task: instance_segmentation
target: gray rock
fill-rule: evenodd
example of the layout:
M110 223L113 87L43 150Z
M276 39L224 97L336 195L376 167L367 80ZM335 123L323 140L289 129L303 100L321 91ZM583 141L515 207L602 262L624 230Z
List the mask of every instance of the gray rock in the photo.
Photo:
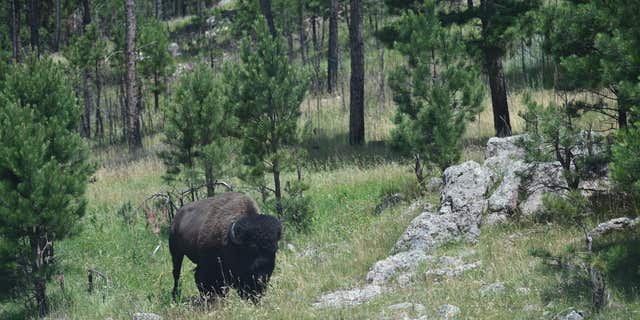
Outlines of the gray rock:
M492 183L492 175L488 169L473 161L469 161L459 165L450 167L445 170L443 177L444 182L441 194L441 206L439 212L442 215L452 215L462 236L468 241L476 241L480 233L479 226L482 212L486 209L487 203L485 196Z
M595 240L605 235L612 233L624 231L631 229L640 224L640 217L632 219L625 217L620 217L622 218L617 218L601 223L596 227L588 233L589 237Z
M460 310L457 306L449 304L446 304L439 307L438 307L437 311L441 318L446 319L452 319L456 317L460 312Z
M442 178L440 177L431 177L427 182L425 186L426 191L431 192L439 192L442 186Z
M485 296L486 295L496 294L500 294L504 292L506 289L503 283L499 282L483 286L479 291L481 295Z
M383 285L389 282L393 276L400 272L407 272L412 273L419 265L419 264L433 259L432 257L425 254L424 251L418 250L402 252L388 257L375 263L370 269L366 277L367 282L374 285Z
M171 54L173 57L177 57L181 55L180 49L179 45L175 42L173 42L168 45L168 50Z
M572 311L563 316L557 319L562 320L583 320L584 318L580 311L573 310Z
M162 317L156 314L152 313L134 313L132 316L132 320L162 320Z
M477 268L481 266L481 262L477 261L472 263L466 263L459 257L455 257L443 256L439 258L439 263L438 267L430 270L426 270L426 275L429 276L447 277L450 278L458 276L466 272Z
M444 215L440 215L430 212L424 212L414 219L391 250L391 254L396 254L401 252L417 250L428 252L442 245L451 241L460 239L462 234L458 227L457 220L452 214Z
M379 214L383 212L385 210L398 204L403 201L404 201L405 197L401 194L400 193L396 193L394 194L388 195L382 198L382 199L378 205L377 204L374 210L374 214Z
M504 169L506 171L500 180L499 178L500 184L493 192L488 199L488 210L491 212L506 216L510 216L515 212L518 207L519 188L521 184L521 179L517 170L523 167L522 162L513 162L509 167Z
M503 156L516 158L520 159L524 157L525 150L520 146L520 142L528 136L526 135L517 135L513 136L505 137L501 138L497 137L490 138L487 143L486 150L485 154L487 158Z
M522 174L522 184L521 189L527 196L526 200L519 204L520 211L524 216L533 214L543 209L542 199L544 194L552 192L560 194L566 193L568 186L567 182L563 174L563 169L560 163L556 161L554 162L542 162L528 164L526 169Z
M531 312L538 311L540 310L540 306L536 304L528 304L524 306L523 309L524 312Z
M483 224L486 225L492 225L490 226L500 225L504 224L508 222L508 216L504 214L496 213L491 213L484 218Z
M366 302L376 297L384 292L384 288L377 285L368 285L364 287L345 290L341 290L326 294L322 296L312 305L317 308L338 308L348 306L355 306Z

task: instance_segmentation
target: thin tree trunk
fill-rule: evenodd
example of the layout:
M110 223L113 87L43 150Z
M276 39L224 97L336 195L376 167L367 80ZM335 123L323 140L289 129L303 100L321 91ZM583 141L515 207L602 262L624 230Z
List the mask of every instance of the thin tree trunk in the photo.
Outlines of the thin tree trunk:
M29 0L28 4L29 14L30 36L30 42L31 50L37 53L38 58L40 56L39 35L39 0Z
M327 77L327 89L329 93L335 92L337 85L338 63L338 16L338 0L331 0L330 16L329 23L329 41Z
M349 141L351 145L362 145L365 141L364 112L364 64L362 26L362 0L350 0L351 12L350 38L351 58L350 98L350 116Z
M214 196L215 192L214 178L213 173L213 169L211 164L207 162L204 166L205 176L205 182L207 193L207 197L211 197Z
M91 94L89 84L90 78L89 67L90 66L86 65L82 67L82 72L83 76L82 81L82 86L84 105L84 111L82 119L82 128L81 135L86 138L90 138L91 132L91 107L92 103L91 98ZM85 33L87 27L91 22L89 0L83 0L82 3L83 8L82 25L82 32Z
M54 43L54 50L56 53L59 49L61 33L61 27L60 14L61 16L60 0L55 0L55 22Z
M10 7L11 25L13 52L13 57L17 63L21 61L21 49L20 26L21 22L20 21L20 15L21 11L20 8L20 0L11 0Z
M130 150L134 150L142 148L142 143L139 118L139 111L137 102L136 79L136 27L135 4L135 0L125 0L126 24L126 40L125 49L126 71L126 97L127 119L127 137Z
M298 0L298 22L299 34L300 50L302 63L305 64L307 63L307 52L306 48L307 44L306 35L306 30L304 22L304 4L302 0Z
M317 32L317 17L315 14L311 17L312 33L312 41L314 49L314 52L316 52L316 55L319 50L319 46Z
M274 39L277 35L277 32L275 26L272 12L271 7L271 1L269 0L260 0L261 8L266 20L271 34Z
M280 172L279 164L276 159L273 165L273 170L274 184L276 203L276 208L277 214L279 219L282 219L283 214L282 197L281 191Z
M154 97L154 109L157 113L159 110L159 93L160 93L158 89L159 85L159 77L158 72L154 72L154 87L153 91Z
M163 17L162 12L162 0L156 0L155 3L155 16L157 20L162 20Z
M467 0L467 5L469 9L473 8L473 0Z
M95 68L95 78L94 78L96 90L96 99L95 103L96 107L95 117L95 121L96 126L95 131L95 137L102 139L104 136L104 128L103 117L101 107L101 98L102 86L99 74L99 62L96 61Z
M512 133L507 97L507 90L505 81L501 55L489 52L486 55L487 68L491 93L493 113L494 123L494 127L496 132L496 136L501 137L510 136Z

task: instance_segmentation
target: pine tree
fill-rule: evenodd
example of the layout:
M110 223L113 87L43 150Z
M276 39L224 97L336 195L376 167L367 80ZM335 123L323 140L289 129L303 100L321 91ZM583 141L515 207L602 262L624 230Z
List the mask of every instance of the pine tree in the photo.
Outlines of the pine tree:
M166 77L171 73L171 69L173 62L173 58L168 50L169 40L168 33L164 26L159 20L151 19L146 19L141 25L138 40L138 44L143 58L138 65L141 71L141 74L149 84L154 97L154 105L156 113L159 109L159 95L166 91Z
M230 81L233 91L228 97L235 108L237 117L243 125L242 132L243 143L242 152L246 163L251 169L251 175L258 181L262 181L265 173L271 173L273 177L277 212L281 218L284 211L282 196L282 190L280 174L291 164L298 138L298 120L300 116L299 108L307 91L308 83L301 70L289 62L286 48L281 38L271 36L264 22L257 21L255 25L255 44L251 43L251 38L247 37L243 42L240 54L241 60L239 65L226 68L225 78Z
M440 14L441 21L447 25L454 24L464 25L479 29L466 33L470 35L466 42L471 49L479 53L483 61L484 69L489 79L493 111L494 126L497 136L509 136L512 132L507 97L507 90L502 61L509 46L515 37L515 28L521 20L540 6L540 0L482 0L479 6L468 6L464 9L453 9Z
M225 102L223 85L220 79L215 77L212 71L204 65L198 65L194 70L181 78L175 93L173 102L166 109L165 142L168 148L160 154L168 168L164 178L172 184L185 184L191 190L204 182L209 196L213 196L215 180L225 172L233 144L232 136L237 124L231 110Z
M443 170L459 160L462 150L461 139L467 124L481 109L483 91L478 71L467 62L463 43L441 26L435 14L435 4L428 1L420 14L409 12L396 21L396 30L401 31L397 36L405 41L398 42L395 48L409 58L406 66L399 66L390 76L390 86L394 93L394 99L398 106L398 112L395 119L396 128L393 132L393 145L401 150L416 155Z
M86 145L75 131L81 112L72 91L59 67L47 59L40 60L30 57L25 64L14 65L9 71L0 94L0 153L0 242L0 248L9 249L11 255L1 257L2 267L9 267L1 272L12 276L5 279L20 287L5 288L0 291L32 294L38 305L38 313L42 316L48 312L46 292L46 283L55 269L54 242L72 235L85 211L86 203L84 196L89 176L94 168L89 164ZM6 250L0 250L0 254L8 254Z

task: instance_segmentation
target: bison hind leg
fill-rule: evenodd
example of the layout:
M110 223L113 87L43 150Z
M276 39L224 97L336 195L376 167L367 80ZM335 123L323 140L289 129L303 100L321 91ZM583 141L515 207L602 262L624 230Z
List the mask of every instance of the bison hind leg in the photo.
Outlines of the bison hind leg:
M174 286L172 291L172 295L174 302L177 301L178 289L179 281L181 270L182 263L183 261L184 255L180 253L176 253L172 251L173 272L174 282Z

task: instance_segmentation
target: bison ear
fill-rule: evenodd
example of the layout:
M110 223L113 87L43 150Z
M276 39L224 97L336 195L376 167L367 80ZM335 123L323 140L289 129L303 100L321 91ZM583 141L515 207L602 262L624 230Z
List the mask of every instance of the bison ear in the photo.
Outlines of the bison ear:
M229 237L232 243L236 244L237 245L241 245L242 243L242 242L237 235L235 231L235 229L236 223L234 222L230 227L229 233Z

